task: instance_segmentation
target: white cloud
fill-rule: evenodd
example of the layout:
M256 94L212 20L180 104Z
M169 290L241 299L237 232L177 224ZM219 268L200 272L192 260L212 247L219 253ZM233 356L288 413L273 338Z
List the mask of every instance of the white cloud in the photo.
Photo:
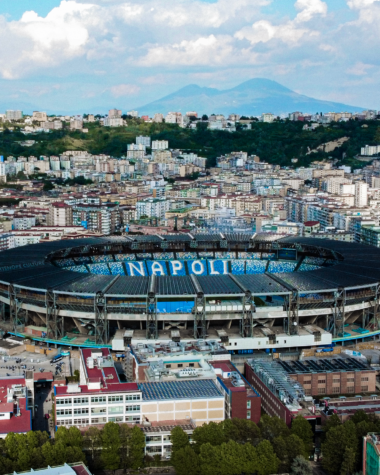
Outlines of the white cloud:
M131 95L138 94L140 90L140 87L136 85L132 84L121 84L113 86L110 89L112 95L115 97L129 96Z

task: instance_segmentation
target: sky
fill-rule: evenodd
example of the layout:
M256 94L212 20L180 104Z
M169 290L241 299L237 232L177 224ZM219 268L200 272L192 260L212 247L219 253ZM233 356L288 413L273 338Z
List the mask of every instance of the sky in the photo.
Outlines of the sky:
M61 113L101 112L114 107L127 111L144 105L189 84L227 89L257 76L272 79L295 91L312 97L380 110L380 0L87 0L0 0L0 111L10 108L21 108L26 111L39 110Z

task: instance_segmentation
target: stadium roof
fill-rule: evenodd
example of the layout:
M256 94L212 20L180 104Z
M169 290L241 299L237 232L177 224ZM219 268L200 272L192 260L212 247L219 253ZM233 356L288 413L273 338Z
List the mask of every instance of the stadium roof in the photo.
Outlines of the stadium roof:
M47 289L51 289L58 293L72 293L85 296L102 292L106 295L113 296L133 295L140 296L146 295L151 284L156 296L187 296L196 294L195 284L206 295L239 296L248 290L254 295L277 294L288 293L295 289L305 293L309 292L333 290L342 287L348 289L357 287L374 285L380 282L380 249L369 245L312 238L296 237L281 237L276 235L228 233L230 234L185 234L158 236L109 237L56 241L19 247L2 252L0 262L0 284L13 284L43 292ZM194 281L189 275L167 276L157 276L152 284L151 277L144 277L120 275L101 275L75 272L66 268L58 267L51 261L70 258L78 264L80 258L97 255L105 256L110 255L141 253L142 258L145 252L184 252L185 246L188 252L207 252L209 248L219 253L235 251L244 252L273 252L279 249L293 249L335 261L335 265L305 272L288 272L279 274L205 275L198 275ZM139 246L139 251L134 250L135 245Z

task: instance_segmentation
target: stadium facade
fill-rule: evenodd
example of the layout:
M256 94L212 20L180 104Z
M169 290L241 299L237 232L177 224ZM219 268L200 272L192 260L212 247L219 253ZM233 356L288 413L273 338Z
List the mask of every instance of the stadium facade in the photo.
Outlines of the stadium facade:
M1 328L16 334L25 335L25 326L32 325L47 327L42 339L50 342L72 346L109 346L122 334L124 343L152 343L157 341L221 340L229 350L236 351L306 347L330 344L334 341L345 341L366 338L379 334L380 248L358 244L309 238L288 237L266 234L237 234L189 234L94 238L50 242L23 247L2 252L0 256L0 276Z

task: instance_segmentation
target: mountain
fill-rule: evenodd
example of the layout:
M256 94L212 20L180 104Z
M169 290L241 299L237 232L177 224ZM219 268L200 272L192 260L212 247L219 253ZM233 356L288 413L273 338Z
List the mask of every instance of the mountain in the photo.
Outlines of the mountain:
M357 112L363 110L363 108L332 102L315 99L295 92L274 81L262 78L256 78L247 81L231 89L221 90L214 88L201 87L197 85L189 85L171 94L137 109L140 114L152 115L158 112L166 114L170 111L178 111L184 113L195 110L200 114L207 114L218 113L227 115L231 113L236 113L241 115L256 116L265 112L269 112L279 115L297 111L308 113L339 111Z

